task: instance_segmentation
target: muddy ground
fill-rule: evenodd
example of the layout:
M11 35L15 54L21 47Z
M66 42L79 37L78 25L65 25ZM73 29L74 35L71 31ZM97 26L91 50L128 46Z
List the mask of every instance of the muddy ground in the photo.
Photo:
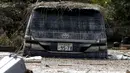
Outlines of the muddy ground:
M112 58L105 60L96 60L80 59L76 59L68 58L70 59L60 58L44 58L44 57L37 62L38 61L31 60L30 64L29 62L27 62L25 63L27 68L33 70L34 73L126 73L127 70L130 70L130 60L117 60L116 57L120 57L117 59L121 58L119 59L128 59L125 57L126 58L121 57L124 55L128 57L130 56L130 51L128 50L109 50L109 55L113 55L115 59L110 59ZM7 55L9 55L9 53L0 53L1 57L0 55L1 58Z
M83 59L85 60L79 59L64 59L48 58L43 58L41 63L26 63L27 68L32 69L34 73L126 73L126 70L130 70L130 61L128 60L87 60Z
M96 60L80 59L67 59L61 58L63 59L59 58L42 58L42 59L41 63L26 63L27 68L32 69L34 73L126 73L127 70L130 70L130 60L116 60L118 59L114 60L116 59L100 60ZM109 55L115 55L113 56L118 55L120 56L125 55L130 56L129 52L130 52L129 50L109 50ZM117 56L115 56L117 57L119 57Z

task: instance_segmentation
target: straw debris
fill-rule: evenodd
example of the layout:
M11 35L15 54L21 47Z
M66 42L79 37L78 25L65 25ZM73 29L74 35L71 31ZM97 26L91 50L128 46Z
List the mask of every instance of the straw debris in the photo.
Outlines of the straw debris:
M36 8L42 7L40 8L44 7L42 8L57 8L70 9L91 9L101 11L103 10L103 7L99 6L101 5L93 4L84 3L78 2L66 1L63 1L59 2L41 2L37 3L34 5L32 6Z

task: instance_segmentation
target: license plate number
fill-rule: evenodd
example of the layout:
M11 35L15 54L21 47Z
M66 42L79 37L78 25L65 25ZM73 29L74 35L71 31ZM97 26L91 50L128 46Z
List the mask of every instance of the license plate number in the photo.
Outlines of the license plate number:
M58 43L58 47L57 50L60 51L73 51L73 44L71 43Z

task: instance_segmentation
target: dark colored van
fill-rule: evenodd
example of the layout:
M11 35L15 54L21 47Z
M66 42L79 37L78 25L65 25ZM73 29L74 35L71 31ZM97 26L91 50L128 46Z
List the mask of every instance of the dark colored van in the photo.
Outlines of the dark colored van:
M100 6L96 5L86 4L82 3L70 2L40 2L42 3L37 3L33 10L32 11L30 18L28 22L25 35L24 50L24 57L25 55L36 56L55 57L71 57L75 58L79 57L96 58L107 58L107 40L105 27L104 20L103 16L100 10Z

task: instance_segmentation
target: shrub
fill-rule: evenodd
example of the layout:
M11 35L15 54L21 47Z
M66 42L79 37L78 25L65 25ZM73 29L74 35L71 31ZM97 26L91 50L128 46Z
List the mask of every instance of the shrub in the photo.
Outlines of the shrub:
M10 39L4 34L0 36L0 46L12 46L14 44L12 44Z

